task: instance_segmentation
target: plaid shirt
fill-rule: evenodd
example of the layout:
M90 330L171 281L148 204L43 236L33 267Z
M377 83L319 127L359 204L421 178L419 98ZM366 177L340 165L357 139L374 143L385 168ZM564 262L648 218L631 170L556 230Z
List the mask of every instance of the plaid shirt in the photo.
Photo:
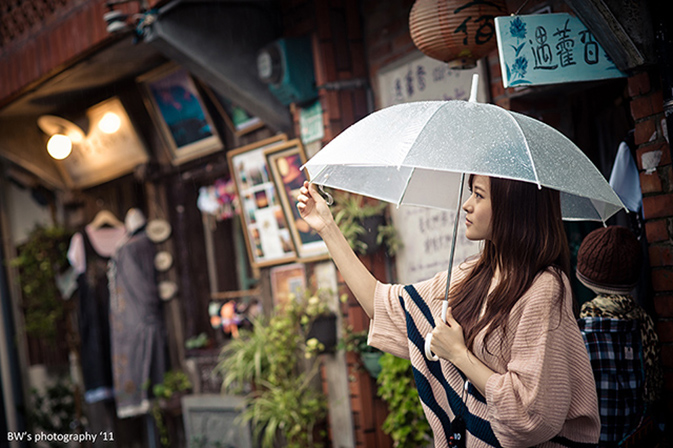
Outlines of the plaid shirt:
M643 391L644 383L644 372L641 339L638 320L622 320L599 317L583 317L578 320L580 328L591 362L596 384L601 422L600 447L615 446L634 431L640 422L644 411Z

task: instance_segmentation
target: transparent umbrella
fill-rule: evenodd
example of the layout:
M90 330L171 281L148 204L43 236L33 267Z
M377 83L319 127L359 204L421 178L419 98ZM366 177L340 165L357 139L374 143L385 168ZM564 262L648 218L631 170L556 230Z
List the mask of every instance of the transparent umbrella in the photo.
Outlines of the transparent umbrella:
M605 221L624 206L604 177L583 152L569 139L549 125L524 115L491 104L475 103L477 82L473 82L471 101L431 101L400 104L374 112L350 127L334 139L304 165L312 182L318 184L372 197L399 205L405 204L457 210L449 264L449 280L451 269L463 188L466 174L486 175L534 183L560 192L563 219ZM448 282L441 319L445 320L449 287Z

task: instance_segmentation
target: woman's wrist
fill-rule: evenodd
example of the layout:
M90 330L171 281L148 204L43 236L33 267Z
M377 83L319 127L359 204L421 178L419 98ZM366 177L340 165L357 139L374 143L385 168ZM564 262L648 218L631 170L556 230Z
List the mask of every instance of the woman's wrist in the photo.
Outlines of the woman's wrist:
M334 220L330 220L318 233L320 237L324 240L325 240L340 233L340 231L335 221Z
M454 361L451 361L457 369L458 369L464 374L483 396L486 396L486 385L489 379L495 372L492 370L471 352L466 347L465 350L456 356Z
M467 363L471 362L470 356L470 352L466 347L462 350L454 356L453 355L449 361L462 371L462 367L464 367Z

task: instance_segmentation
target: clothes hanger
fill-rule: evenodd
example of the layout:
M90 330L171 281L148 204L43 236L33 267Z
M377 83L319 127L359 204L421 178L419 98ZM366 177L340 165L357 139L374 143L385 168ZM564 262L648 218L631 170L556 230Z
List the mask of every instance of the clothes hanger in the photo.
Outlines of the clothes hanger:
M96 215L89 225L92 229L96 230L101 228L107 225L112 227L124 229L125 227L123 223L118 219L108 210L100 210Z
M136 208L132 208L128 210L125 219L125 227L128 233L133 234L146 225L146 219L143 213L140 209Z

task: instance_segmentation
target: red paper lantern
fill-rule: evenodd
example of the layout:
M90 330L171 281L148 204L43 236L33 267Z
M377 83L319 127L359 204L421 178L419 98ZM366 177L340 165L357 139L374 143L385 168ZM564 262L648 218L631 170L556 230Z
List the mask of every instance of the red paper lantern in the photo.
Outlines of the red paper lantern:
M496 43L494 17L508 14L504 0L416 0L410 14L410 30L412 39L417 47L428 56L448 63L450 67L463 69L475 67L477 60L485 56L496 48Z

